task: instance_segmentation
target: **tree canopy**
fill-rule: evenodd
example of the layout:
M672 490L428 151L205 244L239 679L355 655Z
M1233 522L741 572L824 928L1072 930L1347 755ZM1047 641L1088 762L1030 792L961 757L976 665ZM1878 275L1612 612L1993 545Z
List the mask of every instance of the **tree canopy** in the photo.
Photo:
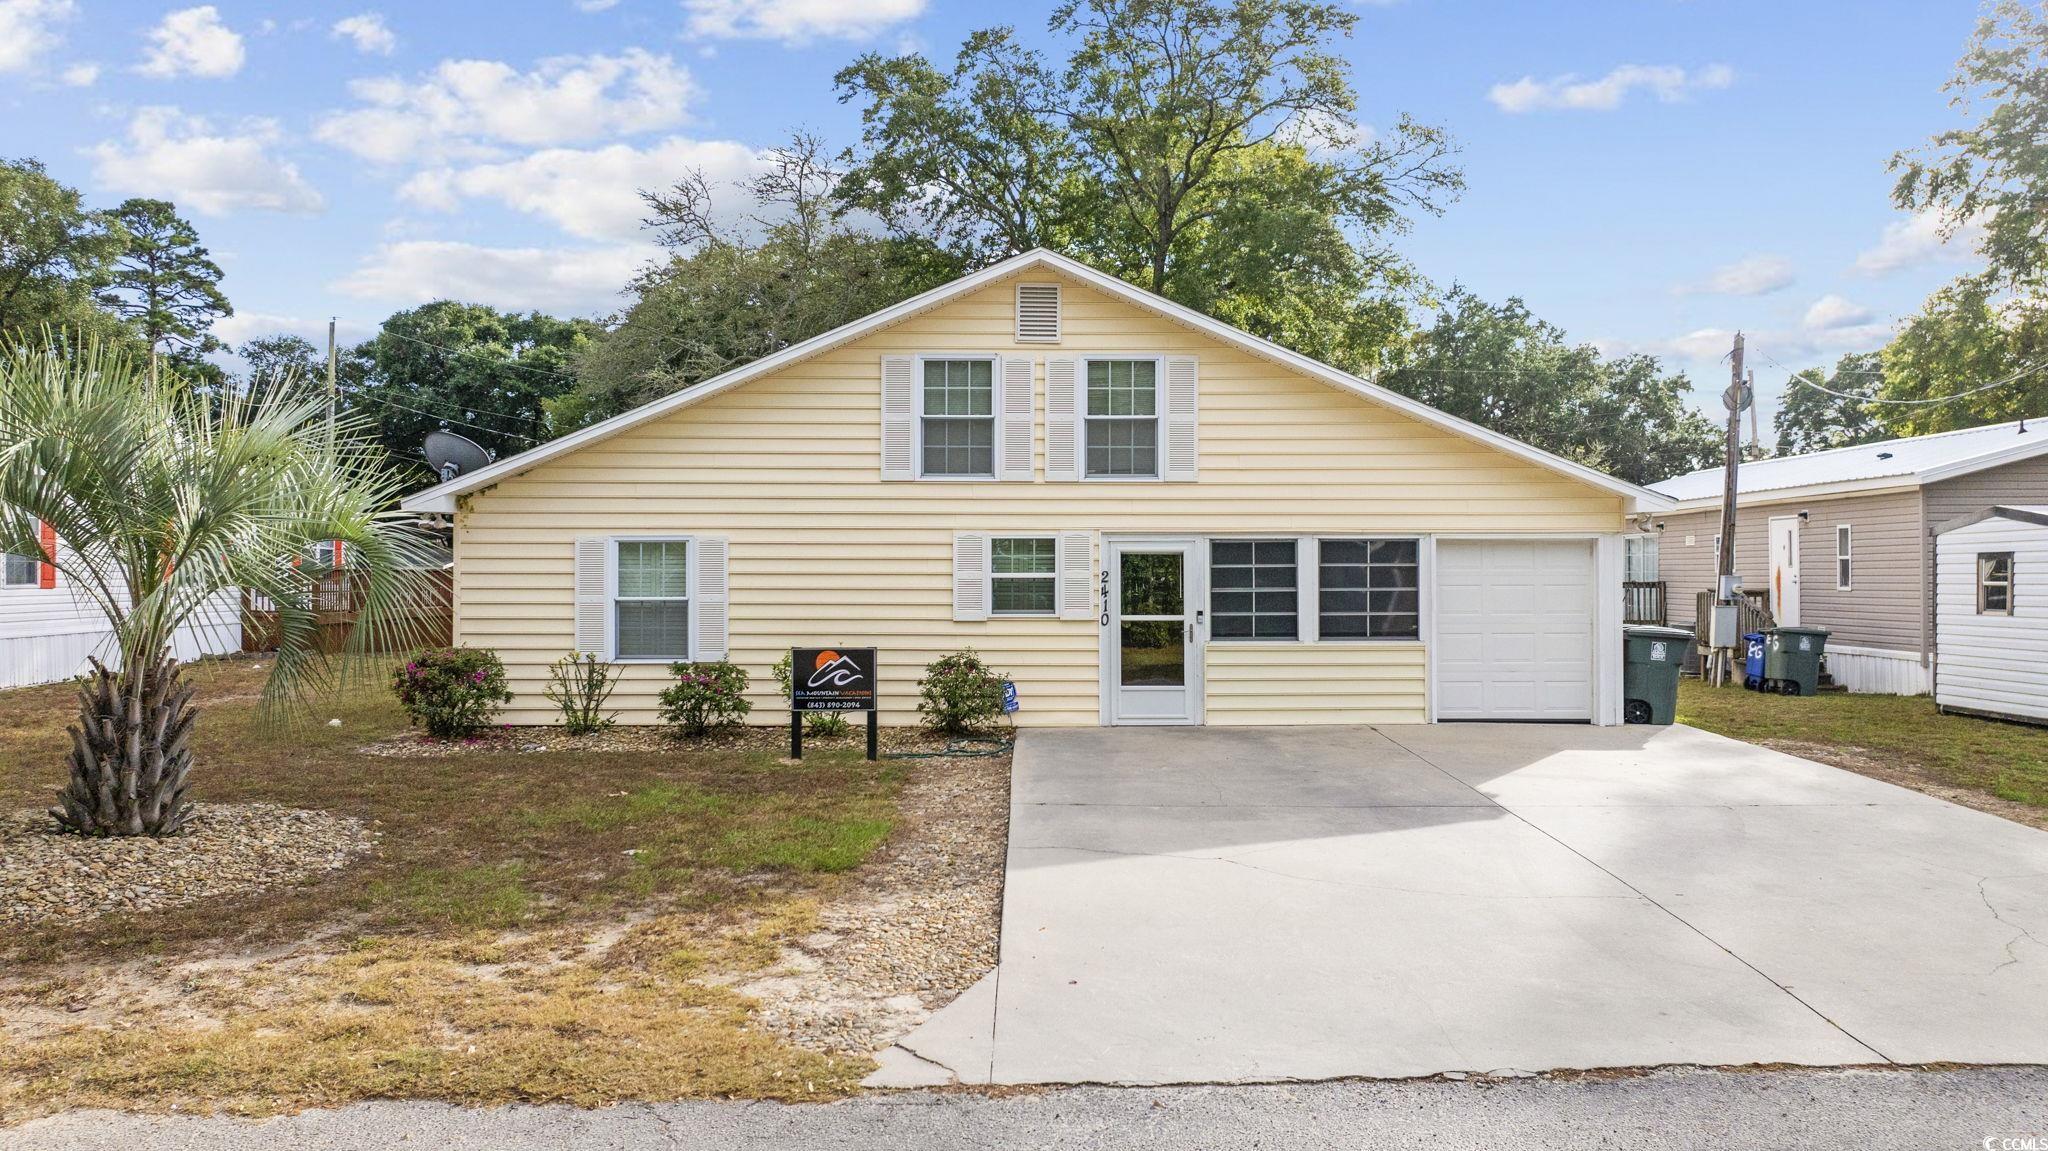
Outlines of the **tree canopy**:
M1456 286L1447 295L1433 323L1389 352L1389 368L1378 378L1381 383L1439 409L1632 482L1648 483L1710 465L1719 453L1720 437L1713 424L1686 406L1687 380L1682 374L1667 373L1654 357L1640 354L1605 359L1592 345L1568 343L1562 330L1533 316L1520 298L1494 305Z
M1777 454L1790 455L1850 446L1885 439L1891 435L1875 406L1851 396L1872 396L1882 375L1881 358L1878 352L1861 352L1841 356L1832 370L1811 368L1793 374L1773 422Z
M98 306L97 293L110 282L114 262L124 248L120 228L104 214L87 208L80 193L49 176L40 161L25 159L0 164L0 337L36 338L44 327L117 337L122 325Z
M176 213L175 205L163 200L136 198L122 202L107 217L120 239L120 248L107 272L98 300L117 315L126 319L153 354L190 357L224 347L210 332L213 322L232 315L234 310L218 286L224 272L211 258L192 225Z

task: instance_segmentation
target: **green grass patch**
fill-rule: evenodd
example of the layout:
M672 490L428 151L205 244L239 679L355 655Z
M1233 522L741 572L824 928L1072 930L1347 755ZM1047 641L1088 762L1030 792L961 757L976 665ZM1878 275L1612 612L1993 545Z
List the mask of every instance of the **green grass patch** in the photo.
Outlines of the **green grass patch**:
M1748 742L1784 742L1838 749L1954 786L2037 808L2048 808L2048 729L1938 712L1931 698L1829 693L1806 698L1771 695L1731 687L1714 688L1692 679L1680 683L1678 721Z
M369 883L366 893L373 909L383 917L464 929L508 928L523 922L533 910L534 897L524 884L525 866L516 862L455 868L428 868Z

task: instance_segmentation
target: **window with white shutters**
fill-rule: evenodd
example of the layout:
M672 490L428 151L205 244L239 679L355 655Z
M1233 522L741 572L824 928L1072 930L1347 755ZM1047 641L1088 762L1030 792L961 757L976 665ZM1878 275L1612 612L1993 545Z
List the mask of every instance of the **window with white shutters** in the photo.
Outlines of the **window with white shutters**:
M688 540L622 540L617 543L613 600L615 658L622 660L682 660L690 658Z

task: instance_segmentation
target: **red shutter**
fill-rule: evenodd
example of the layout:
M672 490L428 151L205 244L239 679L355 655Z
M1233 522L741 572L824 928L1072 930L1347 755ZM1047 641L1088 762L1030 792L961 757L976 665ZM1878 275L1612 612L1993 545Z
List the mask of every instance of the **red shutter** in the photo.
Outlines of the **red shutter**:
M336 569L344 568L344 546L343 541L337 539L332 542L332 566Z
M57 586L56 549L56 539L54 528L45 522L39 525L39 538L44 558L39 571L39 586L44 589L53 589Z

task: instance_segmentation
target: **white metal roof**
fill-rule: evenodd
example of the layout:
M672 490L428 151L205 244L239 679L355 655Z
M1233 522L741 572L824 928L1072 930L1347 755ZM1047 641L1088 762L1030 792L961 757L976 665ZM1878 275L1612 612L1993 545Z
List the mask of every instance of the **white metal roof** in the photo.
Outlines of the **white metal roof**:
M1419 420L1625 498L1628 511L1662 511L1673 506L1668 497L1505 436L1231 326L1044 248L1035 249L952 281L900 303L594 425L416 493L400 501L404 511L453 513L457 496L480 489L551 459L809 358L929 310L968 292L1036 268L1055 271L1260 357Z
M2048 451L2048 421L2034 419L1743 463L1738 470L1739 495L1769 498L1817 488L1846 491L1931 483ZM1681 475L1650 485L1651 489L1686 504L1698 501L1720 502L1724 484L1723 469L1716 467Z

